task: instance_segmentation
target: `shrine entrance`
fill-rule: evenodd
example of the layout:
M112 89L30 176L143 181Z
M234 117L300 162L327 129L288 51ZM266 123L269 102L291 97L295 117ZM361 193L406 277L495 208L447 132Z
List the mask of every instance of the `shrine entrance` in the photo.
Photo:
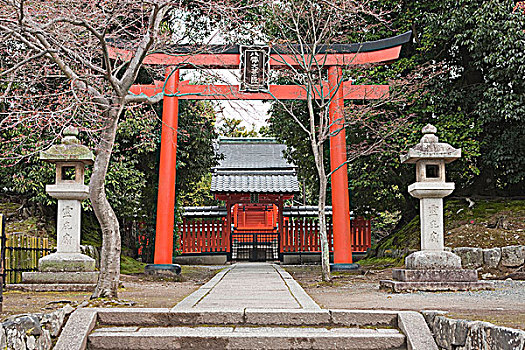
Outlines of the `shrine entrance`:
M212 169L211 190L217 200L221 201L225 205L209 207L185 207L183 213L183 223L178 226L179 239L178 244L182 254L175 258L177 262L190 264L211 262L222 264L228 261L279 261L291 263L315 262L320 260L320 229L317 219L317 206L294 206L289 204L294 196L301 193L296 173L296 167L285 159L286 146L271 138L220 138L216 148L222 159L216 167ZM362 256L371 245L370 220L357 218L350 220L351 234L351 249L356 258ZM333 252L332 206L326 209L329 250Z
M154 263L162 267L173 263L173 253L176 159L178 117L178 101L182 99L201 100L304 100L311 96L329 101L330 127L330 154L333 225L334 264L352 264L352 237L350 217L346 148L346 135L344 125L344 100L380 99L388 94L389 85L352 85L351 81L343 81L342 67L392 61L398 58L403 44L410 40L411 31L398 36L371 42L322 46L314 56L297 54L302 51L297 47L293 50L286 46L262 47L222 46L212 45L200 48L180 46L171 48L165 53L154 52L143 59L145 65L167 65L165 79L150 85L133 85L129 93L163 97L163 107L160 161ZM327 71L328 79L312 91L301 85L269 85L270 69L300 69L303 62L315 62ZM243 77L240 86L222 85L192 85L186 81L180 81L180 68L185 69L240 69ZM125 61L133 57L129 51L111 46L108 50L111 58L118 58ZM232 232L229 222L225 228L228 238ZM282 221L280 227L285 227Z
M264 204L254 203L244 204L236 204L233 209L233 217L234 221L231 236L231 260L236 261L275 261L279 260L279 234L277 222L277 207L273 204Z
M255 232L246 232L244 233L232 233L231 237L232 245L232 261L249 261L254 262L275 261L279 261L279 233Z

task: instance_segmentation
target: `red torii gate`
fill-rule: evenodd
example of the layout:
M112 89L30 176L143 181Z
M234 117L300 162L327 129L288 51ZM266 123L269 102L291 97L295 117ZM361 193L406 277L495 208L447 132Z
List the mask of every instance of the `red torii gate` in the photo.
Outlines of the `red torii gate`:
M203 99L216 100L275 100L306 99L307 93L303 86L293 85L269 85L269 92L240 92L238 86L224 85L191 85L186 81L180 81L179 69L199 69L203 68L220 69L234 69L240 67L240 56L239 47L209 46L206 53L195 53L187 48L177 48L175 54L154 53L147 56L143 63L147 65L166 65L166 79L151 85L135 85L129 90L133 94L144 94L151 97L163 93L164 102L163 106L159 177L154 264L163 269L172 264L175 196L176 160L178 116L178 99L199 100ZM353 85L349 82L341 82L342 66L393 61L399 57L401 46L410 39L411 31L397 36L377 41L344 45L331 45L321 49L314 59L328 69L328 82L323 83L323 89L314 89L318 91L327 91L325 98L331 98L329 109L331 129L335 133L330 138L330 161L332 172L332 189L334 265L343 267L352 263L352 259L346 148L346 139L344 125L344 99L379 99L388 94L389 85ZM269 60L270 68L283 69L300 66L298 62L307 62L311 58L287 53L285 49L272 48ZM131 52L117 48L111 48L110 57L126 60L131 58Z

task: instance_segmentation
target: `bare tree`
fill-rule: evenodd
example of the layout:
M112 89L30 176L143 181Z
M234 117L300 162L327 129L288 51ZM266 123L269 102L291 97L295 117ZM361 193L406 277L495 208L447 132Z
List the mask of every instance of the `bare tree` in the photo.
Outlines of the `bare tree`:
M4 130L19 130L18 137L9 140L18 151L23 146L28 146L42 130L53 131L57 137L62 129L71 124L79 125L93 136L96 143L96 157L89 186L91 203L102 230L103 238L99 279L92 297L116 297L120 274L121 241L117 217L106 197L105 180L115 140L119 119L127 105L139 102L155 103L162 99L162 94L150 98L128 94L141 69L143 61L150 51L162 45L177 43L171 35L170 18L175 10L186 11L197 8L200 12L210 16L225 8L223 1L219 7L208 1L179 2L162 0L136 1L44 1L0 0L0 49L3 57L0 75L4 106L0 128ZM109 43L124 43L130 55L127 60L111 59ZM21 156L15 151L4 157L11 158ZM39 150L35 148L25 151L24 155Z
M304 104L275 100L281 107L308 137L314 159L319 182L318 195L318 214L321 245L322 279L326 281L331 280L329 261L329 246L327 234L326 205L328 180L344 163L331 171L325 168L325 155L324 148L328 139L350 125L358 125L369 129L370 138L350 149L348 162L360 156L380 151L384 145L384 141L406 122L407 117L392 113L380 107L405 100L406 94L401 93L385 95L380 102L364 103L354 108L348 106L345 110L345 118L338 120L330 120L330 105L343 88L344 74L335 78L335 87L328 84L328 79L326 59L331 52L330 45L345 42L360 41L374 26L389 24L383 20L385 14L371 6L373 1L332 0L328 1L296 0L283 2L267 0L258 2L257 12L251 12L250 18L256 18L251 24L237 23L251 31L262 42L269 42L272 47L282 54L282 63L288 63L287 69L279 71L278 78L289 83L300 85L304 90L308 115L307 121L302 120L298 108L304 108ZM354 73L359 70L353 62L344 62L343 68ZM404 80L400 85L415 88ZM370 19L375 19L372 25Z

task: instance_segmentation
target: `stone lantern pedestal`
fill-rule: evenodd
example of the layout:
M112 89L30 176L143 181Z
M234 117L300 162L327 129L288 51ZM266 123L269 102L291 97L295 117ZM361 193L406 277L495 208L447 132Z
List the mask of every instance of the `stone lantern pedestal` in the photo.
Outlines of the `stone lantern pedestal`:
M80 249L81 227L81 201L89 197L89 187L84 184L84 176L85 164L93 164L93 153L85 146L81 145L77 138L78 130L71 127L64 130L64 137L61 144L53 146L39 155L41 159L56 164L56 184L46 185L46 191L49 195L58 200L57 221L57 252L40 258L38 264L38 272L26 272L22 274L23 284L20 288L34 290L65 290L69 291L94 290L99 274L95 270L95 260L87 255L82 254Z
M439 143L436 135L436 128L429 124L422 130L424 135L419 144L409 150L409 154L401 156L402 163L416 163L416 182L410 185L408 189L409 193L420 200L421 250L406 257L405 262L406 269L394 269L392 279L380 281L380 288L396 292L421 291L448 291L486 289L493 287L491 283L483 281L478 281L477 270L462 269L461 258L455 254L444 250L443 198L451 194L455 188L454 183L445 182L445 165L461 157L461 149L456 149L447 143Z

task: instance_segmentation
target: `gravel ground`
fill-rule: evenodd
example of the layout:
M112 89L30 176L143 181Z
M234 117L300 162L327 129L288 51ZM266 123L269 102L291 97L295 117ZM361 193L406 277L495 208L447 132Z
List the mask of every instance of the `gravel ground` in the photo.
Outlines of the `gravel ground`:
M306 267L285 267L299 282L310 296L320 305L325 308L360 309L419 310L438 310L447 311L451 317L473 320L482 320L509 327L525 329L525 281L495 281L495 289L488 291L458 292L440 292L436 293L420 292L398 294L379 291L379 279L391 279L391 269L376 271L365 270L365 274L338 274L334 276L334 283L328 284L320 281L320 269L314 266Z
M121 287L118 293L119 301L102 300L96 301L90 301L90 292L31 292L7 291L3 293L2 311L0 315L1 320L11 315L27 313L49 312L54 309L61 307L66 303L77 305L84 302L89 302L91 306L112 307L137 307L160 308L170 308L197 289L211 278L222 267L208 267L184 266L183 271L184 281L179 282L157 279L143 274L133 275L121 275Z

